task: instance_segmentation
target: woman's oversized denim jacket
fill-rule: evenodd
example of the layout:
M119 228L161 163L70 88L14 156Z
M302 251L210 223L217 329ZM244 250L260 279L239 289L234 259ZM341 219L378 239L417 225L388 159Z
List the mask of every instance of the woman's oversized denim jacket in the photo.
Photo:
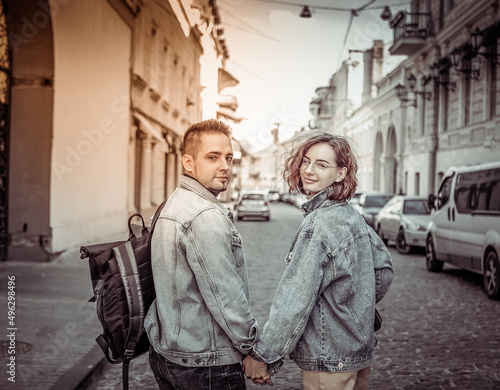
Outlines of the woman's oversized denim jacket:
M281 365L281 359L288 354L302 370L331 372L346 371L357 371L373 364L376 341L374 330L375 303L381 300L389 288L394 274L390 255L386 247L377 235L365 222L361 215L347 202L337 202L327 200L328 188L306 202L303 207L307 214L300 227L287 259L288 264L277 288L268 321L264 327L262 335L251 353L256 359L267 362L272 375Z
M187 176L182 176L178 187L168 200L158 219L152 239L152 265L157 298L148 312L145 322L145 329L155 351L174 363L185 366L208 366L233 364L241 361L244 354L249 352L258 336L258 327L256 319L252 317L249 306L248 279L241 238L232 221L228 210L219 202L215 196L197 181Z

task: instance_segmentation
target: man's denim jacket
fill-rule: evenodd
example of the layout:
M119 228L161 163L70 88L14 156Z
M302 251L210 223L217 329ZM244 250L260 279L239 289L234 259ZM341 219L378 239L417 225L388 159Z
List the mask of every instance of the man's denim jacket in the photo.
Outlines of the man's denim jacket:
M215 196L197 181L182 175L179 186L169 198L156 224L152 240L152 263L156 294L156 299L148 312L145 322L145 328L154 350L170 361L183 366L208 366L234 364L241 361L244 354L249 352L258 336L257 320L250 314L247 270L240 236L231 220L229 210L220 203Z
M262 335L251 353L254 358L270 363L269 372L274 374L281 365L281 359L288 354L302 370L331 372L348 371L357 371L371 365L376 341L374 330L375 303L381 300L389 288L394 274L390 255L385 245L373 230L365 222L362 216L347 202L335 202L327 199L329 187L312 198L303 205L306 215L300 227L287 259L288 264L277 288L268 321L264 327Z

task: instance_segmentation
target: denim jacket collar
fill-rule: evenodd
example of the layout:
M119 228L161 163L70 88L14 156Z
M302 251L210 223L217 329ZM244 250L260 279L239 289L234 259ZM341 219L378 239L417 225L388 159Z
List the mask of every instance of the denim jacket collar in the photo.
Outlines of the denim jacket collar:
M332 202L328 200L328 196L330 191L332 190L333 186L329 186L315 195L306 202L304 203L302 207L306 214L306 215L310 213L320 207L324 205L328 205Z
M201 197L211 202L227 216L232 218L232 214L227 208L223 206L215 195L205 187L197 180L188 175L184 174L180 176L179 188L180 187L195 193Z

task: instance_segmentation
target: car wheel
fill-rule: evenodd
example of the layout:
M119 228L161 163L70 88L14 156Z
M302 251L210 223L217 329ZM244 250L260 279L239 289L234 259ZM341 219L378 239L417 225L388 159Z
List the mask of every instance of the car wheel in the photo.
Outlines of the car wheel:
M432 239L433 238L429 235L427 238L426 243L426 264L428 271L434 272L438 272L442 271L444 264L443 262L436 259L436 257Z
M379 236L385 245L387 245L388 244L388 240L383 236L383 234L380 224L378 224L377 227L376 231Z
M491 251L486 257L484 267L484 274L483 278L484 282L484 287L489 298L496 300L500 300L500 264L498 256L495 251Z
M397 235L396 240L396 246L399 253L404 254L408 254L411 250L411 246L406 242L404 230L400 229Z

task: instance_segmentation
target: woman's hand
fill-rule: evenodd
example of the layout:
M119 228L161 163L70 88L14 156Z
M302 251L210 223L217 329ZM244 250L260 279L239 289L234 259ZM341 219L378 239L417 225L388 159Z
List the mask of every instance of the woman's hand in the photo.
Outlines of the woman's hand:
M243 369L247 378L252 380L254 384L255 382L263 386L267 384L273 387L273 383L270 376L267 372L267 365L265 362L261 362L254 359L248 354L243 361Z

